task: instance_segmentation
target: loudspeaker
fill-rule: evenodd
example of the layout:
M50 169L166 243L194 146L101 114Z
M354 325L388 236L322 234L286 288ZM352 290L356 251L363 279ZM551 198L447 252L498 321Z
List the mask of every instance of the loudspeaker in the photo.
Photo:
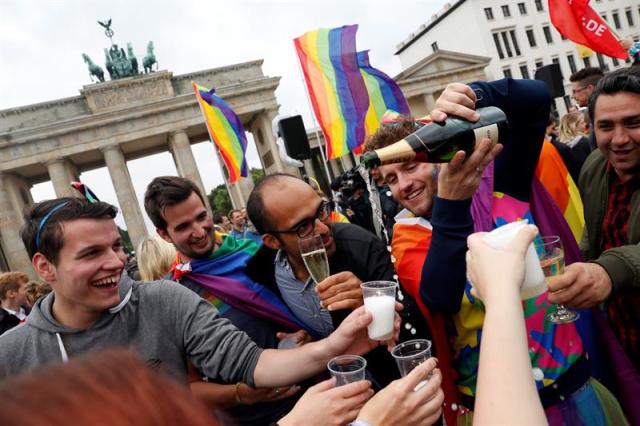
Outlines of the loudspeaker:
M565 93L562 75L560 65L553 63L542 67L537 69L534 76L535 79L544 81L547 85L550 91L553 98L562 97L566 94Z
M302 118L299 114L295 116L289 117L283 119L278 122L278 130L281 138L283 139L287 153L290 157L299 160L311 159L311 150Z

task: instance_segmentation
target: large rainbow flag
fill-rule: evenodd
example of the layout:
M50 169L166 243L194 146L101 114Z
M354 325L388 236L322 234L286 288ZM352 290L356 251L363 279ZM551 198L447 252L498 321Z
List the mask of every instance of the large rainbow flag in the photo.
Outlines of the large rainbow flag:
M557 149L547 140L545 140L542 147L538 163L536 168L535 175L551 196L562 213L573 234L575 239L579 243L582 237L585 224L583 206L578 188L569 173Z
M365 120L365 127L367 136L373 134L377 130L380 125L383 114L388 110L394 111L404 115L410 115L409 106L402 92L399 87L393 79L383 72L371 66L369 58L368 51L362 51L357 53L358 63L362 75L369 95L369 106Z
M200 287L199 295L214 305L222 315L232 307L248 314L282 326L288 331L295 331L308 328L290 310L286 304L275 294L262 284L255 281L244 272L251 259L259 249L259 245L250 240L237 240L233 237L227 236L220 247L206 259L195 259L187 264L179 264L179 256L171 269L171 279L179 282L185 275L193 282L197 283Z
M329 159L338 158L358 148L365 142L365 117L369 108L369 97L365 83L358 64L355 37L357 30L357 24L330 29L318 29L306 33L293 40L302 69L314 112L323 131L327 146L327 155Z
M247 142L244 128L239 118L224 100L215 94L215 89L209 90L192 81L193 87L199 104L210 136L220 151L223 161L228 171L230 183L234 183L242 177L246 177L248 172L246 157Z

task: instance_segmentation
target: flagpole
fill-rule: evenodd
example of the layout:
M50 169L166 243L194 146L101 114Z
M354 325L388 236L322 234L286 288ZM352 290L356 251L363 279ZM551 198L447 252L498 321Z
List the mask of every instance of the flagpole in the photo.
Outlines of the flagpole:
M302 66L300 62L300 57L296 53L299 72L302 84L305 89L304 91L306 95L309 111L311 112L312 122L315 128L316 139L318 143L325 171L328 181L328 185L330 186L332 181L327 162L328 152L327 140L323 132L323 137L325 145L325 149L327 149L327 154L325 157L325 153L322 148L319 135L319 130L320 126L316 121L316 119L311 102L310 96L308 92L308 88L306 84L302 70ZM331 191L333 195L333 190L331 190Z

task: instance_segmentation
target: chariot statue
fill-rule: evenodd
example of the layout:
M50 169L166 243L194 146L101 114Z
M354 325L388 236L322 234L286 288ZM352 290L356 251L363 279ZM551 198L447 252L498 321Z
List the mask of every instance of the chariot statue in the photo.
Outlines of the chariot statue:
M111 80L115 80L123 78L135 76L140 74L139 66L137 58L134 53L133 48L131 43L127 43L127 51L117 45L113 40L114 32L111 27L113 19L109 18L106 22L98 21L99 25L105 29L105 34L110 40L112 46L104 49L105 61L105 67ZM153 51L154 47L153 42L149 41L147 48L147 53L144 57L142 63L144 70L144 74L154 72L154 63L156 72L158 68L157 61ZM88 55L83 53L82 56L89 69L91 82L95 76L99 82L104 82L104 72L102 68L94 63Z

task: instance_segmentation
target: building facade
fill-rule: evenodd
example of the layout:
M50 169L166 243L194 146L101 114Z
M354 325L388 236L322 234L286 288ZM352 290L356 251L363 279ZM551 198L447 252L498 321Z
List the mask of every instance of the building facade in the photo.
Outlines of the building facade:
M569 76L576 71L588 66L596 66L608 71L628 65L624 61L598 54L581 51L574 43L563 38L551 24L547 0L458 0L447 4L427 22L421 26L405 40L398 44L396 52L405 71L436 51L444 50L492 58L485 71L489 79L498 79L503 77L534 78L535 70L544 65L558 63L562 72L566 93L564 105L560 102L556 104L562 111L569 102ZM630 37L637 41L640 37L640 3L636 0L592 0L590 4L604 19L613 30L623 38Z

